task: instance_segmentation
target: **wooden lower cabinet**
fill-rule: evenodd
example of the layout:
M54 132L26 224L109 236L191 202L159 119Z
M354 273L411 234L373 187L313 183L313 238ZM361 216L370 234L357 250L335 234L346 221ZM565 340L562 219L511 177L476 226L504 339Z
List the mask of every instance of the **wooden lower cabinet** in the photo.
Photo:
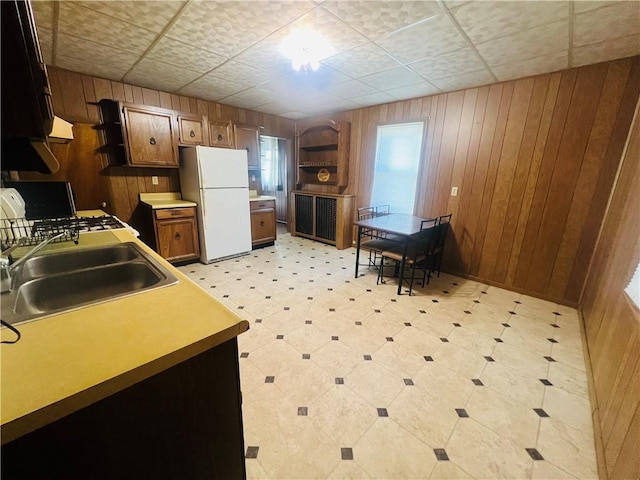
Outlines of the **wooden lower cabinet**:
M197 355L76 412L2 446L2 478L95 479L246 479L237 340L233 339Z
M198 259L200 255L199 241L196 214L196 207L184 207L178 208L152 209L154 237L154 243L153 248L164 258L171 262L179 262Z
M352 246L353 240L353 228L355 200L355 195L317 193L305 191L293 191L291 197L291 227L290 232L292 236L301 236L333 245L338 249L344 249Z
M258 201L250 201L250 207L251 223L252 245L254 248L275 243L276 237L276 221L275 200L262 200Z

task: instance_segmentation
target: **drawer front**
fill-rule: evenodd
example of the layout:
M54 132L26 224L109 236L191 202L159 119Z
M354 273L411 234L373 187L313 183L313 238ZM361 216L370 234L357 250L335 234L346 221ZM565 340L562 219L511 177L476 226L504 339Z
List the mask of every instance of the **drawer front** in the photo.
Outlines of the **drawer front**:
M159 220L163 219L167 219L185 217L195 217L195 207L183 207L181 208L175 208L159 209L155 210L155 218Z
M271 208L275 209L275 200L262 200L260 201L251 201L250 204L250 209L253 210L259 210Z

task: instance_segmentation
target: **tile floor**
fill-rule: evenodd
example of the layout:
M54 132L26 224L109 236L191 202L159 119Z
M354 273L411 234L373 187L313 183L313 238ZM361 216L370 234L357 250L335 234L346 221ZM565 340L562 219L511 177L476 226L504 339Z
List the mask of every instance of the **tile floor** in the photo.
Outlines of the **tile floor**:
M210 265L190 264L180 269L229 308L250 322L251 329L238 337L243 401L247 473L249 479L423 479L435 478L594 479L597 475L590 407L577 312L571 308L445 274L433 279L426 288L417 288L414 295L396 295L396 284L376 285L376 273L361 266L362 276L354 280L355 249L342 250L298 237L280 234L275 246L254 251L250 255Z

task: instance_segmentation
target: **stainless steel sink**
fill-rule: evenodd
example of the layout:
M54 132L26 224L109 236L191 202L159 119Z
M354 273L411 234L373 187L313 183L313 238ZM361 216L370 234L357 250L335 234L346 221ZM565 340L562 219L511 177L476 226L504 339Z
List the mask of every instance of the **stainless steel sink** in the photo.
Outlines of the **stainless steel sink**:
M177 278L166 268L134 242L98 247L37 255L25 261L18 273L16 288L11 292L3 294L1 300L2 320L13 324L98 303L107 301L177 283Z

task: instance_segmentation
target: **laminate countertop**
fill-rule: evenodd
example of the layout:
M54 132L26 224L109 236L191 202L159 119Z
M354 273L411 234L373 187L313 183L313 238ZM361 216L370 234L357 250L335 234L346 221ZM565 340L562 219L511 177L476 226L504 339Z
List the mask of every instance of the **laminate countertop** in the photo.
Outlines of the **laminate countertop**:
M17 344L1 344L1 419L3 444L37 429L154 375L235 337L249 328L249 324L216 300L127 231L126 229L81 234L78 246L71 244L69 248L135 241L171 271L180 281L176 284L16 325L23 336ZM0 332L2 340L13 340L16 334L3 327ZM61 244L50 244L49 248L66 248Z

